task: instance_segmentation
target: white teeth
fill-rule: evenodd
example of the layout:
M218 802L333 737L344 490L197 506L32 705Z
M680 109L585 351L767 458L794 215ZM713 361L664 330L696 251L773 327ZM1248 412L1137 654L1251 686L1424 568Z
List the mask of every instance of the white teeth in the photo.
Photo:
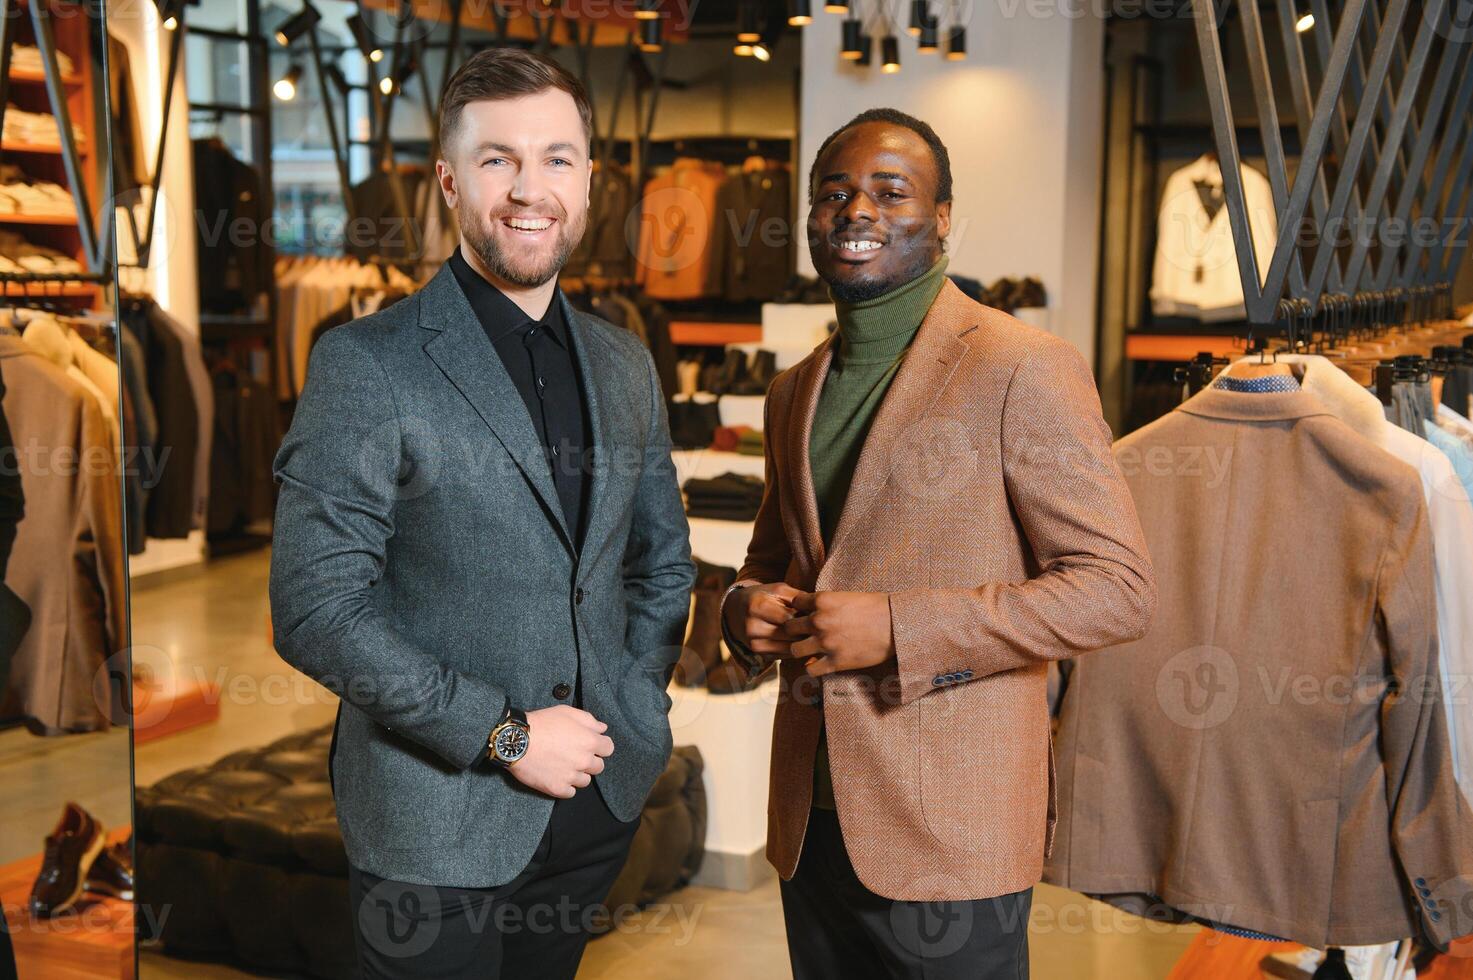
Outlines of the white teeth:
M882 243L874 241L850 241L841 243L841 247L846 250L856 252L873 250L881 247Z
M520 230L537 231L544 230L550 226L552 222L551 219L539 219L533 220L527 219L509 218L508 222L512 227Z

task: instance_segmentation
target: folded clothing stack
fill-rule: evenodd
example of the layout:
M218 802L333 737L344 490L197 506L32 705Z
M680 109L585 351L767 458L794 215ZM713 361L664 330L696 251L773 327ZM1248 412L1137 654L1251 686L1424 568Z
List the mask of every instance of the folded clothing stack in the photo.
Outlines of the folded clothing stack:
M0 213L15 213L31 215L55 215L70 216L77 212L70 190L54 182L28 180L20 169L11 165L0 165Z
M3 130L3 140L27 143L52 144L60 143L59 130L55 117L49 113L29 112L11 104L6 107ZM75 138L79 141L83 139L83 132L79 124L73 123L73 131Z
M0 229L0 272L13 273L29 272L38 273L69 274L81 271L81 265L76 259L58 250L28 241L17 232Z
M11 67L18 70L39 72L43 70L43 66L39 48L35 46L22 44L15 44L12 50L11 59ZM74 66L72 60L66 53L58 50L56 56L58 65L63 75L72 75Z
M691 478L683 485L687 502L687 515L697 517L739 521L754 521L760 505L764 487L763 480L757 477L728 472L719 476L707 479Z
M711 448L719 451L734 452L745 455L761 456L764 452L763 431L744 425L717 427L711 442Z

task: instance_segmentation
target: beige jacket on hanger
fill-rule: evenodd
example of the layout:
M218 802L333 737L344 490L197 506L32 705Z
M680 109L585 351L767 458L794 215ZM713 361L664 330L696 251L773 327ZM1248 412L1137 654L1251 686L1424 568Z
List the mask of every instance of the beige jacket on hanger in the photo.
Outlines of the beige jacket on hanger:
M130 682L126 664L117 664L117 683L112 683L104 664L127 643L121 506L115 436L98 407L96 396L13 334L0 331L0 358L6 383L4 409L20 458L25 508L4 582L32 608L33 622L14 657L1 711L26 715L28 727L39 733L95 730L126 722L119 696Z
M1376 944L1423 933L1439 946L1473 929L1473 815L1454 781L1439 676L1431 526L1417 473L1337 420L1319 399L1304 392L1244 393L1208 388L1114 447L1141 516L1162 592L1154 625L1144 638L1075 662L1063 699L1058 735L1059 825L1045 880L1137 912L1163 903L1181 913L1314 946Z

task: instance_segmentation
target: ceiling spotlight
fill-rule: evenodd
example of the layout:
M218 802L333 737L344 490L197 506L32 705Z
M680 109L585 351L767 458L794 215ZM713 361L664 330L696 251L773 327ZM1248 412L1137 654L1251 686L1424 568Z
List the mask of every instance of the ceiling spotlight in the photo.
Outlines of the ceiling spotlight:
M381 61L384 56L383 48L374 37L361 15L355 14L347 19L347 24L361 53L370 61L376 63Z
M966 45L965 28L961 26L954 26L949 29L946 56L947 60L957 61L964 60L966 52Z
M918 40L918 53L935 54L938 50L938 28L935 22L923 24Z
M280 26L275 33L275 38L281 46L288 46L316 24L321 18L320 13L310 4L304 4L303 9Z
M910 18L906 31L913 36L919 36L925 25L930 22L929 10L927 0L911 0L910 9Z
M770 62L772 55L770 49L765 41L760 41L752 46L752 53L753 57L762 62Z
M800 27L811 23L813 19L810 0L789 0L789 14L787 22L791 26Z
M641 51L647 53L656 53L662 49L663 23L660 19L646 19L641 21L638 46Z
M655 20L659 18L660 14L658 6L658 0L640 0L638 8L634 12L635 19L640 20Z
M273 84L273 94L282 101L293 101L297 93L297 84L303 75L303 68L299 65L293 63L282 77Z
M754 0L745 0L738 9L738 28L736 36L737 41L746 44L751 44L761 39L761 12Z
M164 30L173 31L178 28L182 11L182 0L157 0L158 11Z
M850 10L848 0L825 0L823 11L830 13L843 14L848 14Z
M394 92L395 84L392 75L385 75L380 79L378 87L381 93L386 96Z
M733 52L738 56L746 57L753 56L754 53L753 44L745 42L739 42L733 46Z
M1315 18L1313 13L1306 13L1296 21L1295 28L1298 33L1305 33L1312 29L1315 23Z
M898 40L893 34L882 39L882 72L889 74L897 73L900 69L900 60Z
M862 53L862 23L856 19L848 18L841 23L843 43L841 50L841 58L845 60L857 61Z

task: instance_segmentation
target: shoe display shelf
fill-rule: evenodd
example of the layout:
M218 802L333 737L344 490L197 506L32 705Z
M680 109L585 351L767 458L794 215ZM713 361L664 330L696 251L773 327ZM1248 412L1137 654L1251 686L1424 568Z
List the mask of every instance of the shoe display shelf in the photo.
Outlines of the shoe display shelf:
M42 854L37 855L0 867L0 897L14 948L19 977L52 980L134 980L134 946L135 925L133 902L87 893L71 908L51 918L33 917L28 908L28 897L42 865ZM107 836L108 845L126 840L131 829L125 826L112 829Z

